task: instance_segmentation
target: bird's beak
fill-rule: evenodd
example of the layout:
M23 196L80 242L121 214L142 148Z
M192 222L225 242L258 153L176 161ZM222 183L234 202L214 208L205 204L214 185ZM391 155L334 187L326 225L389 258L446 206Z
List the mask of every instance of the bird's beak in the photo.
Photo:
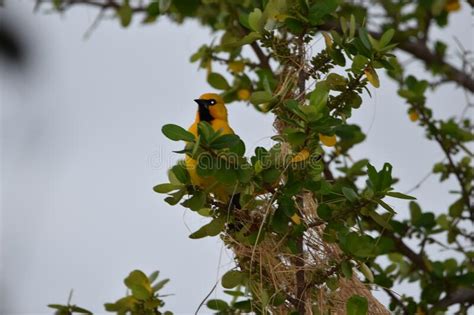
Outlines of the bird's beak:
M194 100L199 106L203 106L207 108L208 108L208 101L204 99L194 99Z

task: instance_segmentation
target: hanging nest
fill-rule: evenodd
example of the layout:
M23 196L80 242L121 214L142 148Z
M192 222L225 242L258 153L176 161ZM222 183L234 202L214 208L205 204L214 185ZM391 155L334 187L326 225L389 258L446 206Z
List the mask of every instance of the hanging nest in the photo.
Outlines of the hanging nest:
M296 273L300 270L304 270L306 285L304 299L306 314L346 314L346 301L355 294L366 298L369 306L369 314L391 314L372 295L368 287L354 275L350 279L341 277L337 280L336 274L340 273L341 263L345 259L344 255L337 245L323 241L322 236L324 227L316 213L317 205L311 193L306 193L302 196L297 197L301 199L299 211L303 216L302 221L311 226L304 234L304 268L297 267L294 261L301 258L290 251L286 238L276 234L257 235L263 239L256 245L245 244L236 240L236 232L228 232L223 236L224 242L234 251L236 262L240 269L252 279L249 284L250 289L253 293L254 299L261 299L257 304L274 314L287 314L295 310L297 286L296 279ZM267 204L249 214L248 210L238 210L233 214L247 226L255 228L262 226L274 210L271 198ZM325 282L331 278L337 283L337 289L331 290Z

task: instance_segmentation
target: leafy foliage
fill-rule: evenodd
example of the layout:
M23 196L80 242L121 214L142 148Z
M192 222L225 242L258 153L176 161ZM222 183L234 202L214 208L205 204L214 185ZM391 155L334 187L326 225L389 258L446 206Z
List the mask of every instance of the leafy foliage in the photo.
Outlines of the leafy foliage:
M226 102L246 101L258 111L275 115L277 130L272 148L257 147L251 155L245 155L245 143L237 135L223 135L204 122L199 124L197 137L178 125L166 124L162 133L172 141L185 141L185 148L177 153L196 159L198 175L214 183L208 186L193 185L184 162L180 161L168 171L169 182L153 187L157 193L167 194L165 201L171 205L179 204L209 219L208 223L190 235L191 239L218 236L236 253L236 267L222 276L222 285L232 301L209 300L206 307L220 314L237 314L251 311L260 314L280 311L305 313L305 302L318 314L320 302L314 298L323 290L328 294L338 294L342 280L351 281L359 271L368 283L384 289L392 300L388 309L397 314L416 314L443 312L455 304L460 314L467 314L472 305L474 274L472 263L474 252L464 245L473 241L472 233L466 228L474 219L472 202L474 175L471 152L467 144L474 140L472 121L465 116L437 120L427 102L427 94L440 84L416 78L400 65L393 51L400 49L423 61L432 77L454 82L472 92L474 84L467 74L445 61L447 45L439 40L431 47L429 26L446 27L450 14L460 8L460 1L374 1L370 4L332 0L295 0L203 1L161 0L135 6L129 1L105 1L102 8L114 10L122 26L128 27L138 13L144 15L143 23L151 24L164 15L178 23L188 19L195 19L216 33L220 40L201 46L190 60L206 70L209 86L221 91ZM411 196L395 190L392 166L387 162L381 167L374 166L366 159L355 161L351 158L351 149L366 139L361 127L349 122L353 112L363 105L361 95L383 84L378 74L385 72L399 85L398 94L406 102L409 118L425 130L426 138L437 143L446 157L435 163L432 170L443 181L453 177L459 185L453 203L440 215L428 211ZM162 306L148 278L139 272L134 272L125 281L132 294L108 306L108 310L136 312ZM252 257L257 248L272 240L280 245L281 263L294 267L295 275L291 285L275 284L269 276L251 271L265 269ZM319 234L324 244L339 249L340 255L319 268L304 268L309 262L310 238ZM365 296L353 295L340 310L353 314L365 314L376 306ZM403 281L417 282L422 289L419 297L394 294L395 283ZM427 249L432 244L457 253L459 259L436 260ZM411 218L404 220L390 204L390 198L406 199ZM310 56L307 48L321 38L326 46ZM55 1L55 7L61 11L79 1ZM317 205L310 214L304 211L306 195ZM215 186L224 187L231 197L228 201L216 193ZM218 73L212 68L215 63L227 65L228 73ZM240 254L241 247L253 249L250 258ZM418 242L419 250L413 250L407 243ZM374 10L383 17L378 20L372 16ZM247 55L251 49L257 58ZM375 23L380 28L367 27Z

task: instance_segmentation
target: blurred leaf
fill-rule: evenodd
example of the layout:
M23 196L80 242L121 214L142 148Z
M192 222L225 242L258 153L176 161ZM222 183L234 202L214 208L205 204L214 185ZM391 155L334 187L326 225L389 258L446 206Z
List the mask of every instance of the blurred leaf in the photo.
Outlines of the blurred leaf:
M132 20L133 13L132 9L128 3L128 1L125 1L122 6L118 9L117 13L120 19L121 25L124 27L128 27Z
M208 308L213 310L220 311L224 311L228 309L229 308L228 304L224 301L219 299L211 299L213 300L208 300L207 304L206 304Z
M390 29L385 32L384 33L380 39L379 43L380 47L381 48L382 48L389 44L393 37L395 33L395 31L394 29Z
M262 18L262 11L259 9L257 8L249 14L248 19L248 24L250 28L256 32L261 33L263 30L264 22Z
M229 148L238 145L240 141L240 139L237 135L231 134L228 134L220 136L211 143L211 148L216 149L220 149Z
M218 73L210 73L207 78L208 83L214 88L220 90L226 90L230 88L230 86L225 77Z
M380 82L378 76L376 72L373 68L369 66L364 71L368 81L376 88L380 87Z
M255 91L257 92L253 92L250 98L250 102L255 105L257 105L269 102L271 101L273 97L272 94L266 91Z
M416 198L412 196L407 195L399 192L387 192L386 195L395 198L409 200L416 200Z
M159 0L159 9L161 12L165 12L168 11L169 8L171 4L172 0Z
M347 301L346 308L347 315L366 315L368 311L368 302L366 298L361 296L355 295L354 295Z
M191 142L195 140L195 139L194 135L190 132L179 126L172 124L167 124L162 127L162 132L165 136L171 140L175 141L179 141L181 140Z
M336 0L318 0L310 7L309 11L309 15L308 17L311 22L313 25L317 25L321 23L323 18L328 15L332 13L337 9L338 5L338 1Z
M329 87L326 81L321 81L316 84L316 88L315 89L310 95L310 105L315 107L316 109L316 113L320 112L325 106L326 106L329 94Z
M244 279L244 275L241 271L231 270L230 270L222 276L222 287L229 289L233 288L241 284Z
M195 239L202 238L208 236L215 236L219 234L224 228L226 222L224 217L219 217L214 219L209 223L203 226L197 231L193 233L189 236L191 239Z
M170 280L168 279L164 279L158 282L152 287L154 292L161 290Z
M359 198L359 197L355 191L351 188L346 187L342 187L342 192L345 197L351 202L354 202L358 200Z
M167 193L172 191L181 189L184 186L180 185L176 185L168 183L163 183L165 184L160 184L153 187L153 190L158 193Z

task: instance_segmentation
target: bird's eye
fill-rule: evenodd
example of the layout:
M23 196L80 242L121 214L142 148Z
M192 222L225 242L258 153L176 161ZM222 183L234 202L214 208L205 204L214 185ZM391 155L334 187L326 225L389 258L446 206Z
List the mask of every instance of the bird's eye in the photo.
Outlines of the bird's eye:
M209 103L211 104L209 105L215 105L216 103L217 102L213 99L212 100L211 99Z

